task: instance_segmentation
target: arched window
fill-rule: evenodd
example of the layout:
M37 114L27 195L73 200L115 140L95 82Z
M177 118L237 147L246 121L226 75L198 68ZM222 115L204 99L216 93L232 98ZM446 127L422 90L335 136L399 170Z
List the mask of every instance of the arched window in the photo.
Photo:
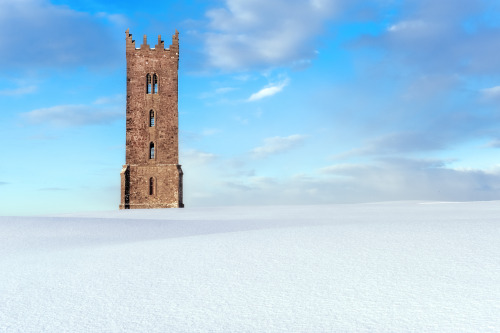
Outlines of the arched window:
M149 195L153 195L154 193L154 179L152 176L149 180Z
M153 93L156 94L158 93L158 78L156 74L153 74Z
M155 151L154 144L152 141L150 144L150 159L154 159L155 157Z
M154 111L152 110L150 110L150 115L149 113L150 119L149 127L150 125L150 127L154 127L155 125L155 118Z
M149 74L147 74L146 79L147 90L146 91L147 94L151 94L151 75Z

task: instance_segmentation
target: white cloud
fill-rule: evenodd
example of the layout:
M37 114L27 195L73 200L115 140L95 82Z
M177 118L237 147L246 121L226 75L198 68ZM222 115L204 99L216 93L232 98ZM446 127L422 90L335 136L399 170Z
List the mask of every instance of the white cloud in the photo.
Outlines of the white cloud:
M207 34L205 40L205 46L211 66L227 70L242 70L257 67L266 67L278 65L291 65L295 62L316 57L314 43L317 35L320 34L325 22L333 16L336 2L335 0L291 1L283 0L225 0L225 7L210 10L206 14L209 20L209 27L213 30Z
M227 205L284 204L308 204L416 200L460 201L481 200L500 200L500 167L488 169L455 169L448 166L453 160L431 159L384 158L362 163L344 163L327 166L314 171L288 176L268 177L262 169L251 165L251 161L244 159L234 160L218 157L212 153L195 150L181 153L181 162L185 171L185 202L189 202L191 206ZM268 138L264 145L255 150L262 156L285 151L290 148L295 136L280 138Z
M500 198L500 169L483 170L477 169L455 169L446 167L446 160L436 160L396 159L391 159L381 159L374 163L366 164L344 164L334 165L320 169L321 173L333 177L329 179L342 187L345 197L349 201L376 201L399 200L433 200L456 201L479 200L491 200ZM332 194L339 195L339 189L331 188Z
M278 136L264 139L264 145L251 150L252 155L256 158L263 158L272 155L285 152L290 150L294 148L304 141L306 137L305 135L300 135L296 134L285 137L280 137Z
M264 88L253 94L249 97L247 101L254 101L262 99L266 97L269 97L274 95L282 91L284 87L288 84L289 80L287 79L280 83L276 84L272 84Z
M219 205L294 204L346 203L409 200L465 201L478 200L500 200L500 169L483 170L477 169L459 170L446 167L445 161L432 160L386 159L366 164L346 164L329 166L320 170L320 174L303 174L282 178L275 178L252 175L232 177L219 173L220 167L205 170L204 174L210 174L208 181L213 185L206 189L206 196L199 198L190 195L191 205Z

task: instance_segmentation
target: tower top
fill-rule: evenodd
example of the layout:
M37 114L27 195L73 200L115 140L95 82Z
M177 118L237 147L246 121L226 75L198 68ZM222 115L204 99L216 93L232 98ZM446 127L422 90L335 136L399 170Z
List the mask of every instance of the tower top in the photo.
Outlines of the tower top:
M161 39L161 35L158 35L158 42L153 49L147 43L147 35L143 35L143 41L142 45L138 48L136 48L135 42L132 38L132 34L129 33L129 29L125 30L126 36L126 50L127 52L143 50L149 50L153 51L157 50L164 51L171 51L169 50L175 51L178 55L179 45L179 33L176 28L175 33L172 37L172 43L168 49L165 49L164 41Z

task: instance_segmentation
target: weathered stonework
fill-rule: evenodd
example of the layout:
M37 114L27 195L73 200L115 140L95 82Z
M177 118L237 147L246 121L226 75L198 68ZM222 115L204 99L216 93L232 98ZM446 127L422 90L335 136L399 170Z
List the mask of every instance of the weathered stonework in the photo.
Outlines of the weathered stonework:
M140 48L135 48L135 43L127 28L126 37L127 84L126 117L126 163L121 172L121 200L120 209L139 208L162 208L183 207L182 179L183 175L181 167L178 163L178 76L179 50L178 31L173 36L169 49L165 49L161 36L158 36L158 43L152 50L148 44L146 36Z

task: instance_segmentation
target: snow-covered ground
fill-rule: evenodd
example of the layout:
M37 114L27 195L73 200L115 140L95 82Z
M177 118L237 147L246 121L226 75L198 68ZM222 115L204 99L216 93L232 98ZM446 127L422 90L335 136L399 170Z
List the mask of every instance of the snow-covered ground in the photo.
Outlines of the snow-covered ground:
M49 217L0 217L0 332L365 332L500 332L500 202L448 203L394 203L309 206L276 206L117 211Z

